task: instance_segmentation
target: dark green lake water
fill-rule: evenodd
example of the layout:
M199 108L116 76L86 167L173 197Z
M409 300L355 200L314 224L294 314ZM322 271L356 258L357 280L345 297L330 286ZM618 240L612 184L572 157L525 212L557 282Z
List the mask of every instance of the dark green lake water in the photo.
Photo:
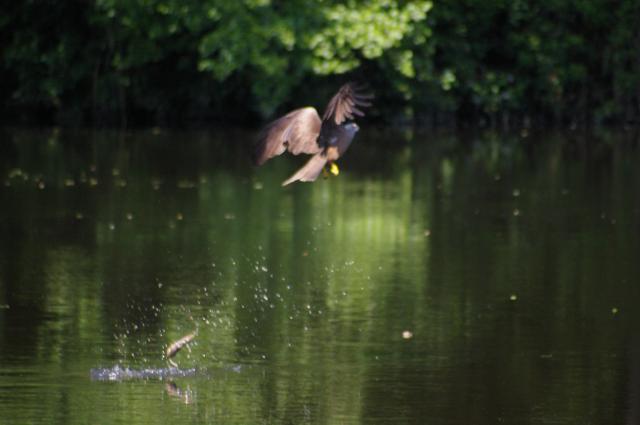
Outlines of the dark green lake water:
M282 157L254 170L247 160L250 133L4 131L0 135L0 424L603 424L637 424L640 420L640 155L637 137L627 133L588 137L575 133L524 137L487 134L465 137L369 131L360 133L342 162L340 176L313 183L279 187L301 161ZM195 343L175 356L180 368L199 368L197 376L163 380L94 381L89 377L92 367L167 368L163 348L198 327Z

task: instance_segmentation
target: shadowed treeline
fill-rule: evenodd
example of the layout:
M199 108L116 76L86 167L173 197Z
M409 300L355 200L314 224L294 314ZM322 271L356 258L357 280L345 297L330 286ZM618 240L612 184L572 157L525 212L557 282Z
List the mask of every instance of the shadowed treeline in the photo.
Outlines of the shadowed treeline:
M0 25L0 115L4 124L139 125L230 124L253 125L295 106L323 102L345 79L368 80L377 95L373 116L385 124L412 123L424 126L478 124L494 126L558 124L576 126L637 123L640 116L640 4L635 0L622 0L615 3L599 0L506 1L502 0L408 1L390 0L318 1L222 0L53 0L10 2L4 7Z

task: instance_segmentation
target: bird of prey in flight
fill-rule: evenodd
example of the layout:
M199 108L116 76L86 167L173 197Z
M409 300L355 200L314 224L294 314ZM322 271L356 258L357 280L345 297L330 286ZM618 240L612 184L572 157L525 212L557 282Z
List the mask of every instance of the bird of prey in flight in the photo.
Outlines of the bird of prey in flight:
M352 83L347 83L341 87L329 102L321 119L316 109L312 107L306 107L294 110L282 117L270 123L262 130L255 148L253 159L256 165L262 165L265 161L286 151L296 155L303 153L313 155L306 164L281 184L284 186L296 181L308 182L315 181L327 164L333 174L338 174L338 167L334 162L345 153L359 127L353 120L355 115L364 116L363 112L360 108L372 106L370 102L374 95L362 93L362 88Z

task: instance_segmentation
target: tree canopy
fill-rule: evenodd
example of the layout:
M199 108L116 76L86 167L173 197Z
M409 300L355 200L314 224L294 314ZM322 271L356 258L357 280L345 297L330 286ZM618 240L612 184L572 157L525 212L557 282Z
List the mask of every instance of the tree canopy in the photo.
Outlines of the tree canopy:
M231 2L224 0L28 0L9 4L0 19L0 41L2 48L0 103L5 123L174 125L192 122L258 123L295 105L324 102L339 83L349 79L369 81L378 97L375 113L383 120L423 123L555 123L576 125L638 122L640 115L640 4L635 0L621 0L614 5L604 0L551 0L546 2L493 0L413 1L391 0L240 0Z

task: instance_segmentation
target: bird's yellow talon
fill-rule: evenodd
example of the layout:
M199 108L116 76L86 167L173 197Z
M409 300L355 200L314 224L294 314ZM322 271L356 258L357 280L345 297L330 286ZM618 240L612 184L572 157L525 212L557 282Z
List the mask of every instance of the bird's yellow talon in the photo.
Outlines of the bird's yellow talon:
M339 168L336 163L331 163L330 168L331 175L332 174L336 176L339 174Z

